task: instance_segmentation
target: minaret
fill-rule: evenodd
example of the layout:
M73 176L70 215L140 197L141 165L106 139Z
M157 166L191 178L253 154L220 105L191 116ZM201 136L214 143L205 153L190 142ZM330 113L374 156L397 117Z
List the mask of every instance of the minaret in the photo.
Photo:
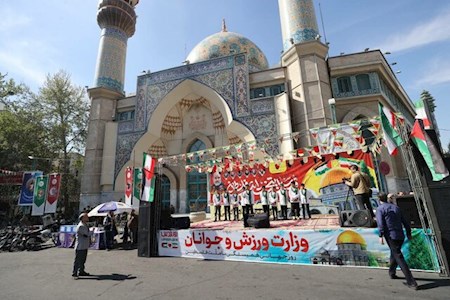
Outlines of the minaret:
M314 8L313 0L279 0L279 7L284 49L281 58L281 65L286 68L286 75L289 81L289 84L292 121L292 131L301 133L298 146L310 146L312 142L311 137L307 132L308 129L325 126L331 123L331 115L328 100L332 97L327 65L328 46L321 43Z
M102 165L106 162L103 153L105 138L106 127L110 126L115 117L117 101L124 97L124 84L127 41L134 34L137 17L134 8L140 0L100 0L98 6L97 21L101 30L100 42L95 75L94 86L87 91L91 101L91 106L88 133L86 143L84 169L81 184L80 208L101 203L102 181Z
M313 0L279 0L279 6L283 43L283 50L286 51L293 45L308 41L319 39L319 32L314 7Z

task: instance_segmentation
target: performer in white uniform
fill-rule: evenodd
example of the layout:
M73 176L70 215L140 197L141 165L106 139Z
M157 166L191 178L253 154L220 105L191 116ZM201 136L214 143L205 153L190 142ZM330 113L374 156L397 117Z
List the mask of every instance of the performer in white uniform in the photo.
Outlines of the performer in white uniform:
M224 208L225 212L225 221L231 221L230 203L229 195L227 189L226 189L222 191L223 203Z
M310 220L311 218L311 214L309 206L309 193L307 189L305 188L305 184L302 183L300 186L299 193L300 197L300 201L302 208L303 219L305 219L305 213L307 212Z
M297 189L296 184L293 180L289 189L289 200L291 204L291 215L293 215L293 219L295 220L300 218L299 205L299 200L298 187Z
M214 192L213 198L215 210L215 219L214 221L215 223L218 219L220 222L221 216L221 204L222 198L220 193L219 190L215 189Z
M234 190L230 195L230 201L233 208L233 219L234 221L238 221L239 219L239 196L238 191L239 190L235 189Z
M269 217L269 206L268 197L268 193L265 186L263 186L261 191L260 194L261 203L263 208L264 213L266 213Z
M287 197L288 199L286 190L283 185L282 183L280 186L279 194L279 198L281 211L281 217L283 220L287 220L287 201L288 203Z
M275 187L272 187L270 192L268 193L269 195L269 202L271 207L273 218L273 220L278 220L278 194L276 191Z

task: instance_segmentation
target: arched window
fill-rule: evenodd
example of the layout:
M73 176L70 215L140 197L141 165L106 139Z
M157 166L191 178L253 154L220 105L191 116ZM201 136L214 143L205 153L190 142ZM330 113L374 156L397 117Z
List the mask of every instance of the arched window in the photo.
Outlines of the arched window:
M193 169L187 176L187 199L189 206L190 212L201 211L205 211L207 207L207 178L205 173L200 173ZM197 139L189 148L188 152L194 152L206 149L206 146L202 141ZM195 156L190 162L192 164L199 163L199 158Z
M354 91L352 89L350 77L346 76L345 76L337 79L338 87L340 93L350 92Z
M357 86L359 91L364 90L371 89L370 79L368 74L360 74L356 76L356 78Z

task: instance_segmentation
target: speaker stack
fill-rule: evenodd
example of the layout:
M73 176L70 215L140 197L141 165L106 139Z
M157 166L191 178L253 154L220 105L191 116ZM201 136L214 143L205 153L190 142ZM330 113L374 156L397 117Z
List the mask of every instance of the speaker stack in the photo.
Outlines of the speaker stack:
M262 214L250 214L246 216L244 214L244 227L264 228L270 228L270 224L269 217L266 213Z
M367 210L346 210L340 212L340 226L343 227L371 227L375 224L370 214Z

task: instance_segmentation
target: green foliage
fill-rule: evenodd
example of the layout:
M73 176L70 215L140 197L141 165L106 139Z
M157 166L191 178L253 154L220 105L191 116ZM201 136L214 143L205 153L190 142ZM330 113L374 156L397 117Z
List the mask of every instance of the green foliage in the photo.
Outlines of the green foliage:
M431 251L429 243L427 243L425 237L421 232L417 231L418 232L413 232L413 238L409 242L409 255L407 255L406 259L408 266L412 269L433 270L433 259L431 255Z
M63 173L61 190L64 206L68 207L69 198L74 196L79 197L79 181L75 174L75 170L81 170L81 160L73 164L72 159L84 151L84 147L87 131L89 105L85 95L84 88L73 85L68 74L62 70L53 75L48 75L38 94L34 94L25 85L16 85L13 80L6 80L6 75L0 74L0 100L4 108L0 113L0 168L8 169L14 171L41 170L45 173L56 172ZM30 160L30 156L35 158Z
M378 267L379 265L377 260L376 259L375 255L371 254L373 253L368 252L369 266L374 267Z

